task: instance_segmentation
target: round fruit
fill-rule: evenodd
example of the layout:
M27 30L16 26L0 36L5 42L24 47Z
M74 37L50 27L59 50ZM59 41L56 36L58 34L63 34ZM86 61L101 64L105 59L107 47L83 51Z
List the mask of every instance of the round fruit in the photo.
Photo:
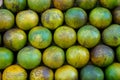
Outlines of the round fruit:
M108 27L109 28L104 29L104 31L102 33L102 38L104 43L110 46L115 46L115 47L119 45L120 45L120 25L116 24L113 24Z
M109 65L113 62L114 58L114 51L112 50L113 49L108 46L101 44L100 44L95 47L93 49L91 53L91 60L93 63L94 64L100 67L105 67Z
M4 5L5 5L7 9L11 10L13 12L18 12L24 10L26 6L26 0L4 0Z
M74 7L69 9L68 9L65 14L65 21L67 25L71 26L71 27L76 29L84 25L87 21L87 14L82 8Z
M41 67L38 67L34 69L30 72L30 80L53 80L54 73L53 73L52 69L49 68L44 66L39 66Z
M32 69L36 67L40 64L41 60L41 55L42 57L41 51L40 53L39 49L37 49L31 46L26 46L28 47L25 47L18 52L17 57L18 64L19 64L26 69Z
M101 68L97 67L93 65L87 65L81 69L80 74L80 79L83 80L104 80L104 73Z
M21 66L17 65L12 65L8 67L4 70L2 77L2 80L27 80L27 73Z
M12 64L14 57L13 52L8 49L4 47L0 47L0 69L3 69Z
M119 77L120 73L120 63L114 63L112 64L105 69L105 76L106 80L120 80L120 75Z
M119 45L116 49L116 57L119 63L120 61L120 47Z
M100 29L103 29L110 25L112 21L112 15L108 9L101 7L97 7L95 8L90 12L89 19L90 23Z
M51 46L46 49L45 50L43 53L43 63L47 66L54 69L57 68L58 68L63 65L63 64L65 60L65 55L64 51L60 48L56 46Z
M65 65L59 68L55 71L55 80L78 80L78 73L77 69L69 65Z
M51 0L28 0L28 4L29 8L39 13L44 11L49 8L51 4Z
M14 29L11 29L5 32L5 34L3 36L3 41L5 46L10 49L14 51L17 51L23 48L25 45L27 41L27 37L26 33L22 30L17 28L12 28Z
M115 8L113 12L113 19L115 23L120 24L120 6L116 8Z
M78 30L77 35L78 40L79 44L80 44L85 47L90 48L91 48L95 46L99 43L101 36L100 31L95 27L91 25L86 25L82 27Z
M31 10L25 10L20 12L19 12L16 17L16 23L19 28L25 30L29 30L37 25L39 21L39 17L38 17L37 13Z
M98 0L76 0L76 4L80 7L86 10L91 9L96 5L97 1Z
M63 24L63 19L64 17L62 12L58 9L50 9L46 10L46 11L42 13L41 20L41 21L43 25L44 26L48 28L53 30L54 29L55 29L61 25Z
M71 28L68 26L61 26L55 30L54 35L54 41L56 44L62 48L67 48L73 45L76 41L76 34L75 30Z
M70 8L74 5L74 0L53 0L54 6L54 7L59 9L62 10L66 10Z
M12 14L9 10L5 9L0 9L0 32L3 31L7 30L13 27L14 26L14 22L16 20L13 18L15 18L13 14L13 12Z
M38 26L33 28L29 31L28 38L28 39L31 45L37 48L42 49L47 47L51 44L52 40L52 34L50 30L46 28L41 26Z
M0 8L1 8L3 4L3 0L0 0Z
M90 55L89 57L89 53L88 49L81 46L71 46L71 47L67 49L66 54L66 59L69 64L77 68L80 68L84 66L88 63L89 59Z
M102 6L107 8L112 9L116 7L118 5L117 0L100 0L100 2Z

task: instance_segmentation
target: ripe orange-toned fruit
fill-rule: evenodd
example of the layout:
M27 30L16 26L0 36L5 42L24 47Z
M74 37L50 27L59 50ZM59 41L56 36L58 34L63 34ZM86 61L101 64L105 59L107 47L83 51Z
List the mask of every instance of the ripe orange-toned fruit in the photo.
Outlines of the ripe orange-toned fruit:
M24 68L23 68L20 66L16 64L14 65L12 65L8 67L3 71L2 80L27 80L27 73Z
M30 72L30 80L53 80L54 78L54 74L52 70L52 69L49 68L44 66L39 66L41 67L38 67L34 69Z
M13 18L15 18L13 14L13 13L6 9L0 9L0 32L3 31L7 30L13 27L14 25L14 23L15 19Z
M16 23L19 28L23 30L29 30L37 25L39 21L39 17L38 17L37 13L31 10L25 10L23 11L22 11L18 13L17 14L16 19Z
M27 37L26 33L22 30L18 28L14 28L9 30L8 30L4 33L3 38L3 42L6 47L14 51L17 51L23 48L25 45L27 41Z

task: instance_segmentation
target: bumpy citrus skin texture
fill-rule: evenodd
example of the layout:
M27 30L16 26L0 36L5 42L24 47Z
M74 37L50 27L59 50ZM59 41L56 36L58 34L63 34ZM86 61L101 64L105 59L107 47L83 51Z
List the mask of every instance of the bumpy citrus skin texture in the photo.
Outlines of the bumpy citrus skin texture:
M14 22L16 20L13 18L15 18L13 14L13 12L12 14L9 10L5 9L0 9L0 32L3 31L7 30L13 27L14 26Z
M4 5L5 5L7 9L11 10L13 12L18 12L24 10L26 6L26 0L4 0Z
M65 65L59 68L55 71L55 80L78 80L78 73L77 69L69 65Z
M76 0L76 4L83 9L88 10L94 8L95 4L96 6L97 0Z
M66 52L66 59L69 64L77 68L81 68L82 67L88 63L89 59L90 55L89 57L89 53L88 49L81 46L73 46L69 48L68 48Z
M51 4L51 0L28 0L28 4L29 8L39 13L43 12L44 11L49 8Z
M118 1L117 3L118 0L100 0L101 5L104 7L111 9L115 8L118 4Z
M65 60L65 54L63 50L59 47L55 46L51 46L46 49L45 50L43 53L43 63L47 66L54 69L57 68L58 68L63 65L63 64Z
M116 47L120 45L120 25L116 24L113 24L108 27L109 28L104 29L104 31L102 33L102 38L104 43L110 46Z
M40 64L41 60L41 58L42 54L41 54L40 50L37 49L31 46L26 46L28 47L25 47L18 52L17 57L18 64L19 64L26 69L32 69L36 67Z
M55 30L54 35L54 41L56 44L62 48L67 48L73 45L76 41L76 34L75 30L71 28L68 26L61 26Z
M46 11L42 13L41 20L41 21L43 25L44 26L52 30L56 29L58 27L63 24L64 17L62 12L58 9L48 9L50 10L46 10Z
M8 66L12 64L14 57L13 52L6 48L2 47L0 47L0 69L4 69Z
M27 37L26 33L22 30L17 28L12 28L14 29L11 29L5 32L5 34L3 36L3 41L5 46L10 49L14 51L17 51L23 48L25 45L27 41Z
M71 27L76 29L84 25L87 21L87 13L81 8L77 7L73 7L73 8L68 9L65 14L65 23ZM73 14L74 14L74 15L73 16Z
M74 0L53 0L54 6L54 7L64 11L65 10L69 9L70 8L73 6Z
M34 69L30 72L30 80L53 80L54 75L53 71L49 68L44 66L39 66L41 67L38 67Z
M87 65L81 69L80 74L80 80L104 80L104 73L101 68L98 67L93 65Z
M28 35L28 39L31 45L39 49L43 49L47 47L51 44L52 40L52 34L50 30L46 28L41 26L38 26L30 30Z
M106 8L101 7L97 7L95 8L90 12L89 19L90 23L100 29L103 29L107 27L111 24L112 20L112 15L108 9Z
M3 71L2 80L27 80L27 71L26 73L25 68L24 70L21 66L17 65L12 65L8 67Z
M94 48L93 49L91 53L91 60L93 63L94 64L100 67L105 67L109 65L113 62L114 58L114 51L112 50L113 49L108 46L101 44L99 45L98 45Z
M115 8L113 12L113 19L116 24L120 24L120 6L116 8Z
M16 23L19 28L23 30L29 30L37 25L39 21L39 17L38 17L37 13L31 10L25 10L20 12L19 12L16 17Z
M77 38L79 43L80 44L85 47L87 48L91 48L97 45L99 42L101 38L101 35L99 30L95 27L91 25L86 25L82 27L78 30L77 34Z
M108 80L120 80L120 63L114 63L112 64L105 69L105 79Z

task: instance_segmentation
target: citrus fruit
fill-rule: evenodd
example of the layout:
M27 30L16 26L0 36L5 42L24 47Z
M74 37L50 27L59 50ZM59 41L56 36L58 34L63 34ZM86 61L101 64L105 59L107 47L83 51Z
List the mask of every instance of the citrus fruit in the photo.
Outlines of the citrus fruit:
M84 25L87 21L87 13L81 8L77 7L73 7L73 8L68 9L65 14L65 23L69 26L76 29Z
M65 65L59 68L55 71L55 80L78 80L78 73L77 69L69 65Z
M94 8L97 2L97 0L76 0L76 3L79 7L84 9L87 10Z
M89 20L92 25L95 26L100 29L103 29L107 27L111 24L112 20L112 15L108 9L106 8L101 7L97 7L92 10L91 11L89 15Z
M83 80L104 80L104 73L101 68L98 67L93 65L87 65L81 69L80 74L80 79Z
M119 63L120 61L120 47L119 45L116 49L116 58L118 61Z
M113 62L114 58L114 52L112 48L103 44L100 44L95 47L93 49L91 53L91 60L93 63L94 64L100 67L104 67L108 66Z
M43 63L47 66L54 69L57 68L58 68L63 65L63 64L65 60L65 54L63 50L64 49L59 48L61 47L53 46L51 46L49 47L44 50L42 60L43 58Z
M91 48L95 46L99 43L101 36L100 31L95 27L91 25L86 25L82 27L78 30L77 34L77 38L79 43L80 44L85 47L87 48Z
M71 28L68 26L62 26L58 27L55 31L53 37L54 35L54 42L59 46L62 48L67 48L73 45L76 41L76 34L75 30Z
M3 71L2 80L27 80L27 72L24 70L26 69L24 69L20 66L16 64L12 65L8 67Z
M117 1L119 0L100 0L100 2L102 6L107 8L110 9L111 9L115 8L118 4Z
M65 10L69 9L70 8L74 5L74 0L53 0L54 7L64 11Z
M53 80L54 74L52 70L52 69L49 68L44 66L39 66L41 67L38 67L34 69L30 72L30 80Z
M39 21L39 17L38 17L37 13L31 10L24 10L18 13L17 14L16 19L16 23L19 28L25 30L29 30L37 25Z
M18 64L19 64L26 69L32 69L36 67L40 64L41 60L41 57L42 55L39 49L37 49L31 46L27 46L23 48L18 52L17 57Z
M119 45L120 45L120 34L119 36L120 32L120 25L116 24L113 24L108 27L109 28L104 29L104 31L102 33L102 39L104 43L110 46L114 46L115 47Z
M46 10L46 11L42 13L41 17L41 21L44 27L46 27L53 30L54 29L55 29L61 25L63 24L63 19L64 17L62 12L58 9L50 9Z
M24 10L26 6L26 0L4 0L4 5L5 5L7 9L11 10L13 12L18 12Z
M3 4L3 0L0 0L0 8L1 8Z
M116 7L113 12L113 19L116 24L120 24L120 6L118 7Z
M12 64L14 57L13 52L10 50L4 47L0 47L0 69L4 69L8 66Z
M51 0L28 0L28 4L29 8L39 13L43 12L44 11L49 8L51 4Z
M15 18L13 14L13 13L6 9L0 9L0 32L3 31L7 30L13 27L14 25L14 23L15 19L13 18Z
M51 44L52 40L52 34L50 30L46 28L41 26L38 26L33 28L29 31L28 38L28 39L31 45L37 48L42 49L47 47Z
M27 37L26 33L22 30L17 28L13 28L13 29L8 30L4 33L3 38L3 42L6 47L14 51L17 51L23 48L25 45L27 41Z
M108 80L120 80L120 75L119 77L120 73L120 63L114 63L110 65L105 69L105 79Z
M89 59L90 55L89 57L89 52L87 48L80 46L72 46L68 48L66 52L66 59L69 64L77 68L80 68L84 66L88 63Z

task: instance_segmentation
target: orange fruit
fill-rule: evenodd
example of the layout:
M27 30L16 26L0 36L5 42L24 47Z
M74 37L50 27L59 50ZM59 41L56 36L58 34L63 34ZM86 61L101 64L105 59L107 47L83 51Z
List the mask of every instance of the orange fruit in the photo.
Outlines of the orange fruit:
M30 73L30 80L53 80L54 76L54 73L53 73L52 69L49 68L44 66L39 66L41 67L34 68Z
M18 64L25 68L26 69L32 69L36 67L40 64L41 60L41 57L42 55L39 49L37 49L31 46L27 46L23 48L18 52L17 57Z
M54 7L59 9L62 10L66 10L70 8L74 5L74 0L53 0Z
M69 65L63 65L62 67L58 68L55 72L55 80L78 80L78 73L77 69Z
M0 47L0 69L4 69L8 66L11 65L14 59L14 56L12 51L4 47Z
M84 66L88 63L90 57L88 49L84 47L80 46L72 46L68 48L66 52L66 59L69 64L77 68L80 68Z
M28 35L28 39L31 45L39 49L43 49L47 47L51 44L52 40L52 34L50 30L46 28L41 26L38 26L33 28L29 31Z
M27 80L27 72L24 70L26 69L24 69L20 66L16 64L14 65L12 65L8 67L3 71L2 80Z
M112 62L113 64L114 56L114 52L112 48L108 46L101 44L100 44L95 47L93 49L91 53L91 60L93 64L99 66L100 67L104 67L109 66Z
M26 33L22 30L18 28L14 28L9 30L8 30L4 33L3 38L3 42L6 47L14 51L17 51L23 48L25 45L27 41L27 37Z
M25 10L23 11L22 11L18 13L17 12L16 19L16 23L19 28L25 30L29 30L37 25L39 21L39 17L38 17L37 13L31 10Z
M58 68L63 65L63 64L65 60L65 54L63 50L64 49L59 48L61 47L53 46L51 46L49 47L44 50L42 60L43 58L43 63L47 66L51 68L55 68L53 69Z
M0 9L0 31L4 31L9 29L13 27L14 25L14 23L15 19L13 18L15 18L13 13L6 9Z
M57 28L54 33L54 41L56 44L62 48L67 48L73 45L74 43L75 45L76 39L76 33L74 29L68 26L61 26Z
M49 9L47 10L46 11L42 13L41 17L41 21L44 27L46 27L53 30L54 29L55 29L64 23L63 22L64 17L62 12L58 9Z

